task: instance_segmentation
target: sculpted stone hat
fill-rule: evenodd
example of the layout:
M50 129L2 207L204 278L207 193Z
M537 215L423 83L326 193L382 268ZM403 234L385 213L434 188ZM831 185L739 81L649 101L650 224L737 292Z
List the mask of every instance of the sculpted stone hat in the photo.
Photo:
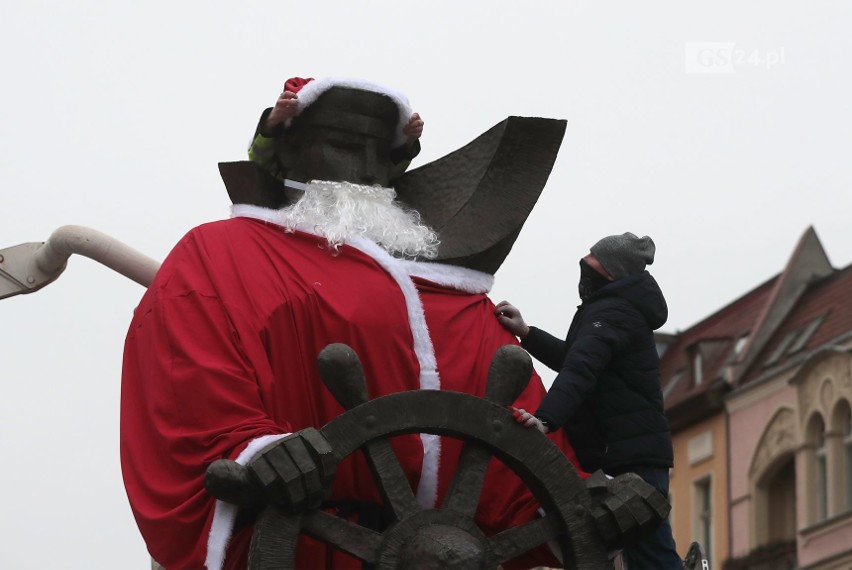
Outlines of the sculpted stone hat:
M330 77L318 79L293 77L285 81L285 89L298 94L297 116L316 101L322 94L334 87L339 87L372 92L383 95L391 99L399 109L399 116L396 128L396 135L393 145L398 146L406 142L406 137L402 131L413 112L412 108L406 96L392 88L363 80L340 77ZM293 119L289 119L285 125L289 126Z

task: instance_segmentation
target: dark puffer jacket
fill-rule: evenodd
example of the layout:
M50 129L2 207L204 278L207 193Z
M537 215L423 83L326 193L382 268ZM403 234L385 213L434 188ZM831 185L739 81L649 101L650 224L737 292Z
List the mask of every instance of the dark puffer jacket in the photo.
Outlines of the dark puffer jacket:
M653 334L667 320L667 305L658 284L648 272L632 275L607 284L579 307L564 342L533 326L521 345L536 358L559 373L536 415L553 427L564 427L569 435L584 469L591 471L602 468L609 474L619 474L637 466L671 467L673 459L672 441L667 419L664 414L660 380L659 360Z

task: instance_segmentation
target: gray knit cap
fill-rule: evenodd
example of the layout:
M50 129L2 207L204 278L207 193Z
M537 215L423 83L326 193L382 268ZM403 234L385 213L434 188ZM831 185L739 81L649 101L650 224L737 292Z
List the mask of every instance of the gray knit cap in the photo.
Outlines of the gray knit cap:
M655 252L655 244L649 236L638 237L632 233L628 232L621 235L613 235L603 238L590 248L591 252L609 274L616 280L626 276L644 271L646 264L653 264Z

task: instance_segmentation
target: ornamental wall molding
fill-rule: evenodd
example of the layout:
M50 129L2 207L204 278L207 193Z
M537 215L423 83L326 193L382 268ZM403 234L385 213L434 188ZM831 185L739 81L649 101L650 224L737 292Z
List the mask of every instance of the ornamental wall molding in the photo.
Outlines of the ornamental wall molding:
M848 350L832 348L813 354L790 382L798 385L798 392L800 420L803 424L817 412L827 421L838 399L843 398L852 404L852 355Z
M765 429L756 448L749 473L752 478L759 475L763 475L767 468L780 457L795 452L798 446L797 425L796 416L794 410L788 407L782 407L775 414Z

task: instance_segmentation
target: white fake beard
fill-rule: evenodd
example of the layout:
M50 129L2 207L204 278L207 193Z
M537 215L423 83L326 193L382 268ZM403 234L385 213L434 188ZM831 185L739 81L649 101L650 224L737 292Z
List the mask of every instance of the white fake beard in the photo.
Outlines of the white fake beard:
M396 194L392 188L360 185L348 182L312 181L307 186L303 197L294 204L278 211L280 224L288 229L308 231L325 238L334 252L351 237L358 236L372 240L393 255L434 259L437 255L438 238L433 230L421 222L419 212L406 209L394 201Z

